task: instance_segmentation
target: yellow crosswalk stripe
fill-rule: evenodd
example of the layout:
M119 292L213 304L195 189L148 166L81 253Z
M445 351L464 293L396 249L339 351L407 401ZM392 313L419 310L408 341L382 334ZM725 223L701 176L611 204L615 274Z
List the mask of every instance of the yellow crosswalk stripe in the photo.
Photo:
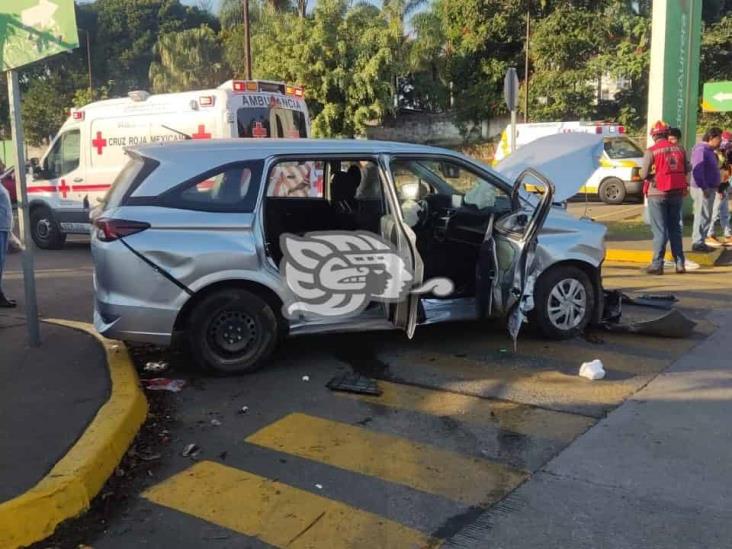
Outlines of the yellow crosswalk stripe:
M494 425L501 429L524 435L565 442L570 442L594 424L595 420L584 416L548 410L512 402L474 397L469 395L429 389L408 385L379 381L379 386L382 391L382 396L359 395L348 393L336 393L339 395L382 406L414 411L435 416L446 416L467 423L485 425Z
M438 541L412 529L376 515L297 488L244 471L208 461L199 463L146 491L142 496L157 504L198 517L215 524L260 540L277 547L346 549L351 548L414 548L437 547Z
M468 457L425 444L420 444L401 438L338 422L298 413L293 413L249 436L246 441L253 444L410 487L425 492L442 496L469 505L481 505L493 503L503 497L527 477L527 473L489 460Z

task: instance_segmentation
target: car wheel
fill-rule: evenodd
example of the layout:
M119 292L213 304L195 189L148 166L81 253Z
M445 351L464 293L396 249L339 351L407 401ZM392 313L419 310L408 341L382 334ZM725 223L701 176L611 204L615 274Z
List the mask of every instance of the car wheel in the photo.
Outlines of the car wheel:
M231 288L212 293L195 306L189 319L187 339L189 348L197 364L207 370L222 374L234 374L250 372L260 367L275 348L278 338L278 323L273 309L268 303L253 293L244 290Z
M36 246L42 249L62 249L66 240L66 234L62 232L51 210L46 207L40 207L32 210L30 218L31 228L31 235Z
M602 201L608 204L621 204L625 200L626 194L626 189L623 181L617 178L606 178L601 184L598 191L599 197Z
M535 308L533 316L540 330L544 335L553 339L567 339L575 337L583 332L592 317L595 304L593 288L591 281L585 272L575 266L558 266L543 274L537 282L535 289Z

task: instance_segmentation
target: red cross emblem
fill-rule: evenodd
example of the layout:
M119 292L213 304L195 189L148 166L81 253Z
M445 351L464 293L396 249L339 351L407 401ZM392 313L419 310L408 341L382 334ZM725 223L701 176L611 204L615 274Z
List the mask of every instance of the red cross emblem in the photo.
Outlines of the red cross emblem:
M60 185L57 186L56 189L57 192L61 193L62 197L62 198L66 199L67 198L67 194L70 190L71 192L71 187L66 184L65 179L61 179L60 181ZM106 139L105 142L106 144Z
M97 155L101 155L104 147L107 146L107 140L102 137L102 132L97 130L96 135L96 139L92 140L92 144L97 150Z
M195 133L191 134L191 138L194 139L209 139L213 136L211 134L206 132L205 129L205 125L203 124L199 124L198 127L197 133Z
M254 126L252 130L252 136L255 138L264 138L268 137L268 132L266 128L264 128L262 122L255 122Z

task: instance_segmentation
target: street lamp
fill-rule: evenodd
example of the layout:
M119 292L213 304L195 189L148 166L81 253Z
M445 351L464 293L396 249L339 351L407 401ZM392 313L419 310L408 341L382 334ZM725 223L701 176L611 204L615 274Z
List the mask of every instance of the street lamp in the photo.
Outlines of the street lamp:
M85 33L86 37L87 66L88 72L88 80L90 99L94 100L93 93L92 68L91 64L90 41L90 33L86 30L81 28L77 28L78 31Z
M242 0L243 21L244 29L245 51L245 80L252 80L252 66L251 51L249 5L249 0Z

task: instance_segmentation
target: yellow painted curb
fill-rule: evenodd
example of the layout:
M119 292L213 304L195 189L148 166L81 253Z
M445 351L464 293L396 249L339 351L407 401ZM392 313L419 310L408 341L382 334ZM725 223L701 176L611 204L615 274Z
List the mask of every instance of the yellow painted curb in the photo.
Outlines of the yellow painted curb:
M98 339L105 350L111 385L110 396L81 436L66 454L41 481L28 491L13 499L0 503L0 548L14 548L28 545L48 537L62 521L76 516L88 509L93 498L101 489L121 460L145 419L148 411L147 401L140 387L137 375L126 348L121 342L106 339L97 334L91 325L80 322L61 320L46 320L48 322L86 332Z
M630 262L635 263L650 264L653 258L653 253L649 250L607 249L605 260L609 262ZM710 253L705 253L685 252L686 259L696 262L700 265L709 267L714 266L716 262L724 251L720 248ZM673 260L671 255L668 251L665 257L668 260Z

